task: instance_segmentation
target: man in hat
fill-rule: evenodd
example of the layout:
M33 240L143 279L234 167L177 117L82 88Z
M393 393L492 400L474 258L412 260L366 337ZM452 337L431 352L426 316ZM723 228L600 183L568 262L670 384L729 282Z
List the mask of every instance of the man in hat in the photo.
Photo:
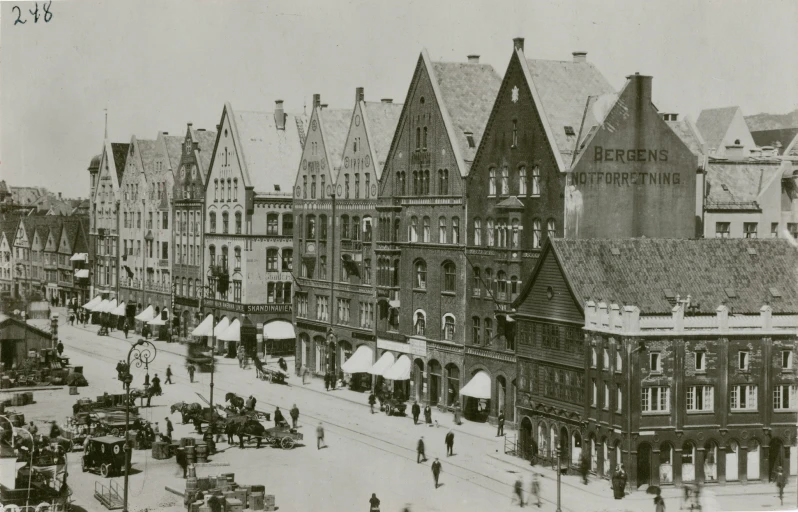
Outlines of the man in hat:
M417 444L417 463L425 462L427 460L425 456L425 447L424 440L423 436L421 436Z
M174 430L173 424L172 423L168 417L165 417L166 427L166 437L169 442L173 441L172 440L172 434Z
M432 463L431 468L433 474L435 486L436 490L439 485L439 477L442 470L442 466L438 458L435 458L434 462Z
M446 452L447 450L447 457L453 454L454 432L450 429L446 435L445 438Z
M417 424L421 411L421 409L417 401L414 401L412 408L412 413L414 424L414 425Z

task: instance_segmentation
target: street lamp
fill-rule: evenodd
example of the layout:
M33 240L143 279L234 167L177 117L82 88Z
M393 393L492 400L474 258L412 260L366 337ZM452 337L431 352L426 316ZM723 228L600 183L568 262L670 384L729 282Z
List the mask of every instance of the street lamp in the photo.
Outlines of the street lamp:
M157 349L152 343L144 339L139 339L136 343L131 346L127 356L127 368L124 380L126 390L125 419L125 464L124 495L123 512L128 512L128 497L129 481L130 461L132 451L129 442L129 422L130 400L130 385L132 381L132 376L130 372L131 358L138 369L143 365L147 371L149 363L153 361L157 354Z
M4 419L9 422L12 430L12 448L13 446L14 435L15 431L23 431L28 434L31 440L30 458L29 471L29 476L28 491L26 501L26 510L29 507L30 495L33 470L33 459L35 448L35 441L31 433L27 430L23 428L15 428L9 417L4 415L0 415Z
M557 480L557 503L556 512L561 512L561 456L560 441L559 436L555 436L555 454L557 458L556 474Z

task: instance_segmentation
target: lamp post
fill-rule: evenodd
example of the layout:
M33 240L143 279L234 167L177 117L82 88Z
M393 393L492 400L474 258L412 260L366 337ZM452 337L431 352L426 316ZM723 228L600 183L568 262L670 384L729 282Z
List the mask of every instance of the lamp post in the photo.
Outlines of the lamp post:
M30 458L29 471L29 479L27 496L26 501L26 510L29 506L33 467L33 457L35 449L35 441L31 433L27 430L23 428L14 428L13 424L10 419L4 415L0 415L0 417L4 418L8 422L11 427L12 431L12 448L13 446L14 435L15 431L23 431L28 434L31 440Z
M561 512L561 453L559 436L557 436L555 444L555 452L557 459L556 475L557 481L557 501L556 512Z
M144 339L139 339L136 343L132 345L128 353L127 360L127 369L125 377L124 375L126 392L125 419L125 466L124 493L123 512L128 512L128 498L129 482L130 460L132 451L129 442L129 422L130 400L130 385L132 381L132 376L130 372L131 359L135 364L138 369L143 365L147 371L149 363L153 361L157 354L157 349L152 343Z

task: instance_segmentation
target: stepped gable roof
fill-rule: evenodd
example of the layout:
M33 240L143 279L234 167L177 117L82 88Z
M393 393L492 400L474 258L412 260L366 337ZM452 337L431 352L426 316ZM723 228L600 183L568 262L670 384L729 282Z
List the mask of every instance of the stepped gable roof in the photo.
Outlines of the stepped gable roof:
M585 117L586 109L590 98L613 94L616 92L606 79L591 62L558 61L535 59L525 59L531 81L530 87L535 89L540 100L538 107L548 121L556 147L552 149L559 152L566 166L570 165L576 151L579 140L578 133ZM590 127L584 127L582 140L586 140L593 126L600 124L603 120L594 120L589 122ZM565 127L571 127L573 135L567 135Z
M783 172L781 161L751 161L745 162L711 161L706 167L706 187L705 210L761 210L760 195L776 180L780 179Z
M287 113L284 131L276 128L273 112L247 111L234 111L228 103L227 108L231 118L231 124L237 136L236 141L240 150L240 157L244 164L243 169L245 180L259 194L275 194L275 184L280 186L280 194L291 194L295 179L297 162L301 159L302 147L301 142L304 138L304 133L300 133L300 127L305 124L297 122L297 115Z
M199 157L199 162L198 162L201 181L204 183L210 168L210 165L217 136L217 132L214 131L200 130L192 128L192 140L198 143Z
M751 134L757 146L769 146L778 147L780 155L783 155L792 142L798 135L798 127L788 128L756 131L752 131Z
M550 243L576 300L582 305L586 298L639 307L642 314L670 314L673 306L664 293L665 288L684 298L691 295L691 305L698 306L697 313L715 314L716 308L724 302L735 314L756 314L768 300L774 313L798 313L798 251L785 238L743 239L720 238L689 240L636 238L632 239L552 239ZM780 297L774 297L771 289L778 290Z
M431 77L440 92L441 107L445 109L452 123L451 130L452 143L457 145L467 168L460 171L467 175L475 156L500 88L502 79L491 65L487 64L448 62L432 62ZM473 148L466 135L467 132L473 133Z
M124 172L126 168L126 159L129 151L130 143L111 143L112 156L114 160L114 163L117 175L117 184L121 184Z
M737 106L719 108L702 110L696 123L697 127L703 138L710 148L719 148L737 112L741 109Z
M680 119L682 120L669 121L671 120L665 121L669 127L682 141L690 150L694 155L699 156L703 155L704 150L703 149L704 143L703 139L695 126L687 119Z
M338 173L341 167L342 151L346 143L346 139L352 119L353 109L339 109L319 108L317 110L318 116L322 130L323 142L329 158L330 172L332 179L332 183L336 182ZM296 159L298 163L302 156Z
M363 102L365 113L365 120L369 136L369 142L375 153L378 160L375 165L378 174L377 177L379 179L387 157L403 106L404 104L376 102Z

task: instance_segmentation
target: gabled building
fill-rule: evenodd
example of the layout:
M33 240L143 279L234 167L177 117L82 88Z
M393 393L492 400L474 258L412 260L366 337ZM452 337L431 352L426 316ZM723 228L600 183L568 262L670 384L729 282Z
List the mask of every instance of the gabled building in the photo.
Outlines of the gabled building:
M57 268L58 295L61 304L66 304L74 299L77 304L82 305L90 300L88 285L89 281L89 270L88 266L89 256L88 240L86 235L88 222L88 218L82 218L72 217L64 220L58 230L58 239L55 254L51 256L51 261L55 260Z
M798 252L786 240L726 239L602 239L573 240L550 238L517 302L518 376L517 409L521 455L551 461L558 446L563 460L574 468L584 453L593 472L608 479L623 462L632 488L692 482L742 482L772 478L778 465L796 474L795 413L798 408L794 355L798 347L798 279Z
M19 218L12 216L0 221L0 293L5 297L11 298L13 290L15 270L15 251L14 244L19 223Z
M240 326L239 332L231 332L227 350L236 351L238 337L251 355L256 353L256 337L259 332L268 340L274 340L278 332L290 331L290 339L281 338L282 345L265 347L268 354L292 353L295 344L291 322L293 288L292 265L294 217L292 211L291 196L305 136L306 121L303 115L285 113L282 101L277 100L274 111L237 111L227 102L222 112L205 188L204 253L202 268L206 290L203 306L205 313L215 311L218 318L226 317L232 326Z
M174 254L173 273L175 282L174 297L174 316L179 319L179 335L185 338L201 320L200 311L200 299L202 295L202 283L204 274L202 270L204 201L206 180L217 135L215 131L193 128L193 123L188 123L179 166L174 174L174 186L172 190Z
M340 169L334 182L335 214L339 221L332 236L332 209L317 211L310 200L302 202L305 220L318 224L316 239L303 238L297 231L295 238L326 247L329 239L330 251L319 252L314 268L319 282L300 277L302 289L295 292L295 324L298 330L296 353L300 355L301 364L323 374L328 369L338 374L342 364L359 351L358 360L373 364L376 351L374 287L376 275L374 252L378 184L402 106L387 98L377 102L366 102L363 87L355 90L355 102L353 111L343 111L333 119L331 111L322 109L320 116L323 120L322 142L331 152L340 154ZM318 319L309 305L325 293L330 293L330 304L334 304L337 321L330 326ZM368 387L371 383L370 376L361 371L355 373L358 387ZM310 178L312 197L314 184L321 187L321 175L326 180L330 178L327 174L312 172ZM349 121L348 133L343 134L344 121ZM306 260L313 261L310 253L304 252ZM311 144L318 140L312 135L308 140ZM295 206L296 215L300 214L299 207ZM325 280L331 279L331 287ZM332 145L341 142L338 148Z
M707 155L718 158L730 157L734 158L747 157L757 147L739 106L726 107L702 110L696 122L697 127L707 146Z

